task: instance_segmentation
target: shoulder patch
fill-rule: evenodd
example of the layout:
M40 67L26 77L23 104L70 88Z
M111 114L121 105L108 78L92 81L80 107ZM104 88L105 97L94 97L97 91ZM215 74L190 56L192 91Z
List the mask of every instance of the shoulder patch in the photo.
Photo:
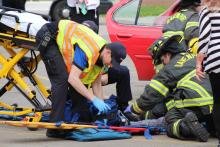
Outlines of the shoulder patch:
M184 22L187 18L187 16L180 12L177 12L177 13L173 15L168 18L167 23L168 24L175 20L176 19L182 22Z

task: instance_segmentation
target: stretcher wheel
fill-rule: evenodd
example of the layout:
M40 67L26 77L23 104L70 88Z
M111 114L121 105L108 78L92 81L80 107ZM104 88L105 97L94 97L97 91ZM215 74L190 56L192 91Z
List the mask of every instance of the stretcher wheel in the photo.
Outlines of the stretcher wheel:
M40 121L42 117L42 112L37 112L32 116L28 116L23 119L23 121L30 122L40 122ZM27 127L28 130L32 131L36 131L39 129L37 127L33 127L29 126L31 127Z
M16 103L14 103L10 106L17 107L18 107L18 104Z
M26 128L30 131L37 131L39 129L37 128L28 127Z

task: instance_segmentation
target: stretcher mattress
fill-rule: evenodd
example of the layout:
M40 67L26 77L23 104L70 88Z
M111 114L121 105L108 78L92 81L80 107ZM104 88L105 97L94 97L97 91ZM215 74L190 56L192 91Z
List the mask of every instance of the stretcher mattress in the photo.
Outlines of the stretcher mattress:
M0 9L0 32L4 31L6 31L2 29L8 29L4 26L6 26L10 28L15 29L22 32L26 33L29 35L33 37L35 37L40 28L45 24L49 22L42 17L42 16L35 14L27 12L9 11L5 11L4 9ZM15 19L18 18L18 20ZM15 16L17 17L14 17Z

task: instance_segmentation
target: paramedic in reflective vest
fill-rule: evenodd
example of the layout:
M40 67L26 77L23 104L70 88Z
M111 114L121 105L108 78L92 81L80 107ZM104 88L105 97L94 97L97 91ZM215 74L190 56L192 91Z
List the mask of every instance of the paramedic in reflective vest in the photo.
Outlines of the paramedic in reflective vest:
M122 50L115 50L114 53L110 49L106 48L106 41L89 28L85 26L69 20L61 20L58 22L54 22L45 24L39 31L36 36L36 40L42 59L45 64L46 69L51 83L51 90L52 108L50 116L50 122L56 122L64 120L64 110L65 104L67 97L68 87L68 83L72 86L79 95L81 95L91 101L93 105L97 108L100 114L108 111L109 109L108 105L105 104L103 100L103 94L101 86L101 79L100 74L104 67L113 66L117 66L119 65L114 57L120 57ZM62 131L48 130L47 135L51 137L56 137L51 134L58 134L59 137L62 133ZM92 87L92 91L91 91L86 87Z
M168 111L165 116L165 121L167 133L168 136L181 139L194 138L200 141L204 142L208 140L209 134L207 130L200 122L207 121L207 124L210 124L211 116L212 107L213 101L212 93L208 77L204 78L203 82L197 81L195 73L195 55L184 51L184 49L178 48L178 44L182 37L174 35L167 39L161 38L162 44L158 50L152 53L154 59L160 60L164 66L155 76L145 88L144 92L131 106L126 108L125 114L131 119L138 117L145 112L152 109L155 105L161 102L165 103Z
M200 5L201 1L199 0L181 0L180 5L179 3L180 11L169 17L166 23L163 28L163 36L164 38L169 37L173 35L181 35L183 38L180 43L185 50L187 50L190 48L192 48L188 46L194 44L189 42L191 41L194 42L194 39L198 40L199 31L198 26L199 26L198 21L199 21L199 17L198 13L200 9Z
M121 65L121 63L126 57L127 53L123 51L120 58L116 58L119 60L117 61L120 65L121 66L112 67L108 68L108 70L103 73L101 78L102 86L108 85L111 84L116 84L116 88L117 98L116 100L118 105L118 109L122 111L123 112L128 105L128 103L131 99L132 101L132 95L130 81L130 74L129 70L127 66ZM119 42L114 42L112 43L107 45L107 47L112 49L113 50L120 50L120 48L124 48L122 49L126 51L126 49L124 45ZM98 34L98 27L95 23L95 22L88 20L87 20L82 23L84 25L85 25L90 28L95 32Z

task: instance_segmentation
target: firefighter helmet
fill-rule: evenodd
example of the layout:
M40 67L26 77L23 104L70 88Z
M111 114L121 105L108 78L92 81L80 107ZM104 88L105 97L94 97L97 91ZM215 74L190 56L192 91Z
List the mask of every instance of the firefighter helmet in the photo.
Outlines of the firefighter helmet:
M194 54L196 55L197 53L198 48L198 44L199 38L195 37L197 38L192 38L189 42L189 51Z
M182 9L186 9L190 7L195 7L200 6L201 2L201 0L181 0L179 6L180 4L180 8Z
M194 2L198 3L201 3L201 0L181 0L181 2L187 2L196 3Z
M149 49L149 51L154 61L154 65L162 64L161 63L161 56L165 53L170 52L171 54L175 54L186 51L179 45L179 43L182 39L182 36L180 35L174 35L170 37L165 38L163 37L162 37L154 42L152 46Z

